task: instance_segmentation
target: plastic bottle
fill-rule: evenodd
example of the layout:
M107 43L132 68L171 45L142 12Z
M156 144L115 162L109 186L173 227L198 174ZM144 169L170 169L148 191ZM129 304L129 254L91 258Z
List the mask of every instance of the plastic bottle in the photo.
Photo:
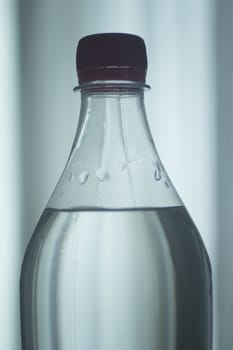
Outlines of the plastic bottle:
M144 42L140 37L128 34L108 33L89 36L80 40L77 52L77 70L80 84L77 90L81 92L81 108L79 122L71 153L62 175L35 230L25 255L21 278L21 309L23 350L210 350L212 341L212 300L211 271L208 257L200 236L159 159L148 125L144 104L144 91L149 88L145 83L147 60Z

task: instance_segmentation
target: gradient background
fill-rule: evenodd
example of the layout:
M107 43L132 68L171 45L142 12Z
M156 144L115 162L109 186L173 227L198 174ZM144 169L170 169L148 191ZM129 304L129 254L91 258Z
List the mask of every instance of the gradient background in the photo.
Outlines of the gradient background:
M153 88L146 96L146 105L153 136L163 163L201 233L212 261L213 268L215 305L214 340L216 350L233 350L233 256L232 252L233 242L232 222L233 210L233 1L229 0L79 0L33 0L0 0L0 122L0 335L0 350L20 350L18 279L23 253L37 221L60 175L69 153L77 125L81 97L72 93L72 89L77 83L75 68L75 54L77 42L82 36L94 33L116 31L141 35L146 41L149 63L148 82Z

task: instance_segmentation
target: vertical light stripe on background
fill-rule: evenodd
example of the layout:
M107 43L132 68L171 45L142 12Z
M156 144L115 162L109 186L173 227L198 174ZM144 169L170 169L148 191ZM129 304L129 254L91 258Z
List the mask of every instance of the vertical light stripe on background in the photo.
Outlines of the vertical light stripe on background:
M18 73L19 57L18 46L17 5L15 0L2 0L0 3L0 41L1 45L0 56L0 76L1 80L0 89L0 311L0 349L7 350L20 350L19 325L19 280L21 237L21 228L20 185L21 187L20 168L21 164L20 157L20 136L19 113L19 86Z

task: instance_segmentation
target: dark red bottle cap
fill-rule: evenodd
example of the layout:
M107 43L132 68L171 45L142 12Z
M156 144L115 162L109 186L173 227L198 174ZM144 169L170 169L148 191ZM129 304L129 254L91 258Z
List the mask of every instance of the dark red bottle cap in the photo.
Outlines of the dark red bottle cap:
M144 40L140 37L132 34L114 33L106 33L102 34L95 34L84 37L79 41L77 50L76 61L76 67L80 84L98 80L126 80L145 83L145 79L147 67L147 58Z

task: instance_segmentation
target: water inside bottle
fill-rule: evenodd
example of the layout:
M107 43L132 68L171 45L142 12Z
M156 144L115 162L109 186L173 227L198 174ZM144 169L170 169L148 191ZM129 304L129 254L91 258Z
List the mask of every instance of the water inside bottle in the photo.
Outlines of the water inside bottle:
M208 257L200 237L194 225L184 207L180 207L138 209L134 210L68 210L60 211L52 209L46 209L33 236L25 258L21 280L22 297L21 305L26 320L22 320L23 328L23 349L72 350L211 350L211 283Z

